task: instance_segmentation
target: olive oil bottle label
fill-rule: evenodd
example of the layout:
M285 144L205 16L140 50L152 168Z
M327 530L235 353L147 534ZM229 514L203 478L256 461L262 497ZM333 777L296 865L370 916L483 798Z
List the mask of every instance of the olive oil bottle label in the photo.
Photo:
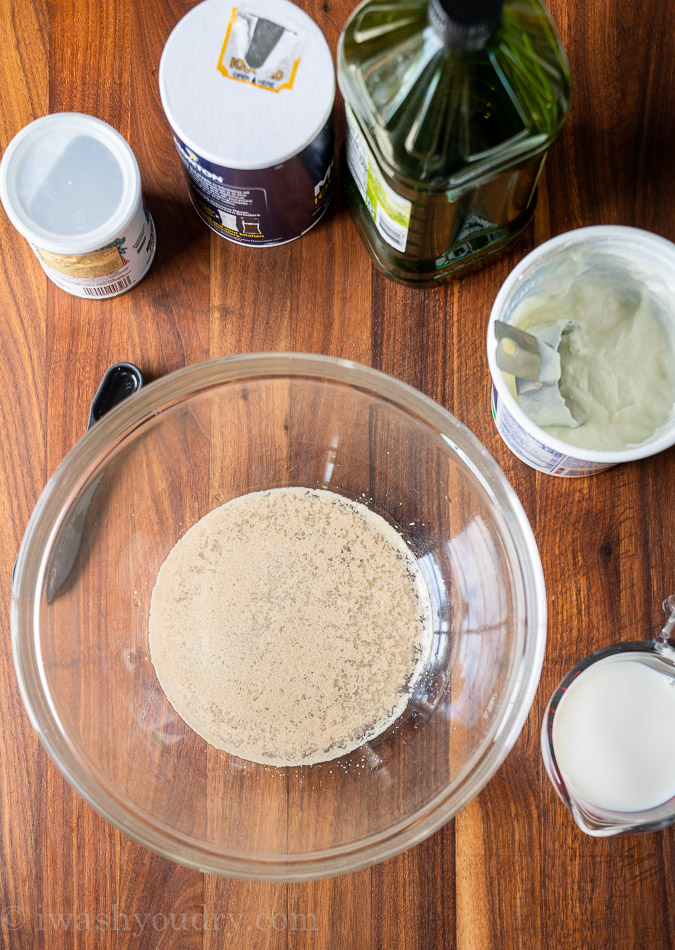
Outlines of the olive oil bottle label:
M382 238L391 246L403 253L406 249L412 207L412 203L393 190L384 179L360 130L350 107L346 104L347 131L345 144L347 163L365 204Z
M217 67L222 76L276 92L292 89L301 57L303 37L297 27L290 28L266 19L252 7L244 6L232 9Z

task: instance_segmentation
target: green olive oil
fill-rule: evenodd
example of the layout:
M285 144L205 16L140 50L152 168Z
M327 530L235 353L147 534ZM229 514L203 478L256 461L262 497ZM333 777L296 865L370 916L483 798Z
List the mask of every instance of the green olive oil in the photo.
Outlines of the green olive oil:
M505 248L523 230L535 208L537 182L549 147L561 131L568 115L571 89L567 63L551 20L539 0L391 0L366 0L351 16L341 36L338 51L338 79L346 104L347 131L342 174L347 201L361 236L376 265L391 278L407 284L431 284L457 275L462 269Z

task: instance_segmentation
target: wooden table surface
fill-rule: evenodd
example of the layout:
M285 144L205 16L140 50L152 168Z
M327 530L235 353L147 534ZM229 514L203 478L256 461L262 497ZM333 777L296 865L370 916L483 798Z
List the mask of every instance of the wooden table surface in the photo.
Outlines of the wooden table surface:
M662 621L660 600L675 589L675 450L586 479L562 480L535 473L509 453L492 425L484 335L491 304L507 273L528 250L559 232L594 223L634 225L675 240L675 43L671 0L648 4L551 0L549 5L569 58L575 88L571 120L548 159L533 225L516 247L485 270L433 291L401 288L375 272L338 195L328 218L299 242L257 252L230 244L210 232L192 211L158 95L157 72L162 47L172 27L193 4L177 0L6 0L0 6L0 147L29 121L50 112L74 110L98 115L121 131L136 153L158 237L157 257L147 278L129 294L103 302L76 299L50 284L27 246L2 215L0 390L3 451L0 486L4 528L0 541L5 594L0 672L0 947L5 948L361 948L443 950L675 947L675 830L597 841L582 835L556 797L543 769L538 737L543 710L556 683L581 656L612 641L650 637ZM83 431L91 396L106 365L121 358L138 362L150 379L208 357L262 350L312 351L349 358L393 374L445 405L488 447L521 498L541 550L549 611L548 645L540 685L524 729L504 765L476 799L432 838L387 863L342 878L292 885L251 884L209 876L172 864L127 840L81 801L44 753L22 707L11 658L9 624L10 574L20 539L43 484ZM352 5L346 0L302 0L334 47ZM225 931L173 930L170 915L231 914ZM335 107L341 139L342 101Z

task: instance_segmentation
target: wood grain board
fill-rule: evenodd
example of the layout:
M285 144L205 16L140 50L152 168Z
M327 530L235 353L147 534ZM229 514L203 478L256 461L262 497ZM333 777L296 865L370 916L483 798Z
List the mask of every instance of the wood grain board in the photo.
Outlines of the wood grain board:
M545 704L559 679L583 655L610 642L651 637L661 622L660 602L675 589L675 450L586 479L555 479L533 472L508 452L492 424L484 338L489 311L500 284L524 253L553 235L579 226L604 223L638 226L675 240L675 9L671 0L644 5L600 0L548 2L571 64L575 95L570 121L547 161L534 222L514 249L486 269L440 288L424 291L396 286L374 270L338 195L328 217L301 241L257 251L228 244L201 224L190 205L156 85L159 57L170 30L192 4L181 0L5 0L0 6L0 148L28 121L52 111L82 110L108 120L128 139L139 161L147 203L157 225L158 253L148 277L130 293L101 303L71 297L48 282L29 248L1 213L0 415L4 455L0 468L3 645L0 658L0 947L9 950L119 948L333 950L549 950L639 950L675 948L675 830L599 841L584 837L557 799L542 767L538 734ZM442 830L417 847L379 866L335 879L294 885L242 883L181 868L143 849L106 823L73 792L43 751L23 709L12 665L9 626L10 575L22 533L46 479L84 431L89 401L107 364L122 358L137 362L150 379L208 357L262 350L295 350L344 356L393 374L445 405L486 445L518 492L539 544L547 585L549 636L540 687L521 736L501 769L478 797ZM344 0L301 0L322 28L333 50L352 5ZM343 126L342 103L337 99L338 140Z

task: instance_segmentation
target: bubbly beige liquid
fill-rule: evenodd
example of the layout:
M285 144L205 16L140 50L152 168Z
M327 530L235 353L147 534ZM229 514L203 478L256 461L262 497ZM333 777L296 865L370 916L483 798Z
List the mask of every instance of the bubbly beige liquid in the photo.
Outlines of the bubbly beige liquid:
M334 758L351 751L383 732L403 713L429 648L431 611L427 586L408 547L393 526L364 506L325 490L279 488L238 497L205 515L176 544L161 567L151 598L149 646L159 682L173 707L191 728L213 745L243 758L276 766L305 765Z

